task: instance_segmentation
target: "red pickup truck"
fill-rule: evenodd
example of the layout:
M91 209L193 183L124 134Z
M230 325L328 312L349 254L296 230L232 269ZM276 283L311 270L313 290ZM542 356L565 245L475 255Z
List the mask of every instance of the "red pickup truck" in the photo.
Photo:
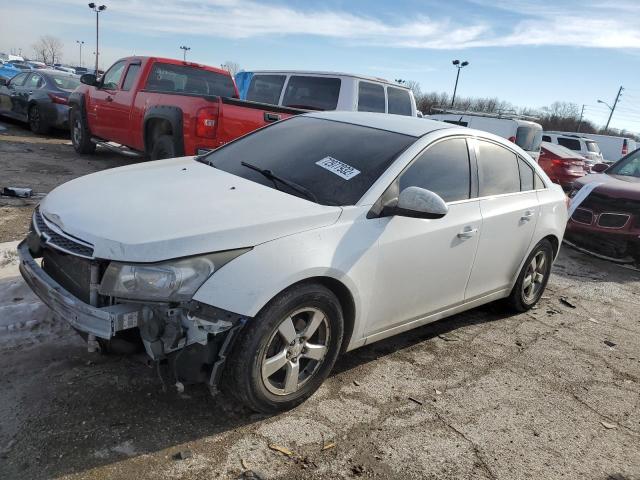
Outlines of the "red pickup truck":
M87 73L81 77L82 84L69 97L69 122L72 142L76 151L83 154L94 152L97 143L113 149L143 153L146 158L157 159L193 155L216 148L262 126L304 111L254 102L239 100L236 85L228 71L185 61L151 57L127 57L115 62L99 80L93 75Z

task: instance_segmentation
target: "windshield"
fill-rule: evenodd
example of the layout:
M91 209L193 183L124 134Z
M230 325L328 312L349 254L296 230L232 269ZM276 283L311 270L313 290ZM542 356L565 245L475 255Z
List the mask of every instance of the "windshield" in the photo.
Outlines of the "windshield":
M75 77L66 75L49 75L49 77L58 88L65 90L73 90L80 85L79 77Z
M354 205L389 166L403 150L416 141L415 137L377 129L328 120L306 117L296 117L254 132L213 152L200 160L219 169L272 188L276 188L296 196L308 199L303 193L281 182L274 181L256 170L240 164L245 162L266 170L311 192L322 205Z
M536 152L540 150L540 146L542 139L542 129L539 125L533 126L518 126L516 134L516 144L526 151L532 151Z
M629 176L633 177L640 178L640 151L636 151L627 157L622 159L615 164L606 171L607 174L614 175Z
M588 151L594 153L600 153L600 149L598 144L596 142L592 141L586 141L586 146Z

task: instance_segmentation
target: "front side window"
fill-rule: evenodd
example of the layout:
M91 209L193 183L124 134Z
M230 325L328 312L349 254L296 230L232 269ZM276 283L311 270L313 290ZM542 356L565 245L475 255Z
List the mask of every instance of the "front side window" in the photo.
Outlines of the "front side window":
M120 61L113 65L105 74L103 78L101 88L108 90L113 90L117 89L120 83L121 78L123 74L126 63L125 61Z
M390 87L387 88L388 102L388 113L408 116L412 116L412 107L410 95L408 90Z
M558 144L565 147L575 151L581 151L581 147L580 142L578 139L562 137L558 137L557 140Z
M142 66L137 64L133 64L128 67L126 75L123 83L122 90L129 91L133 85L133 84L137 77L139 71Z
M314 201L311 197L277 180L273 180L241 163L243 161L262 169L270 170L273 174L298 185L312 193L321 205L354 205L393 162L401 152L416 141L416 137L358 125L307 117L295 117L253 132L214 151L200 160L216 168L274 189Z
M172 93L180 93L198 95L206 95L226 97L235 97L236 93L233 81L229 75L216 72L195 67L179 65L159 63L155 63L153 66L146 83L145 89L150 91Z
M627 176L635 177L640 179L640 151L637 151L627 157L622 159L615 164L606 171L607 174Z
M360 81L358 88L358 111L371 112L385 113L385 94L383 85Z
M538 151L540 148L540 144L542 140L542 129L540 126L528 125L526 126L518 126L516 133L516 144L526 151Z
M22 73L13 77L10 81L10 85L17 86L22 86L24 83L26 79L29 74L27 73Z
M287 85L283 101L283 105L288 107L316 110L335 110L337 107L341 83L340 78L301 76L291 76Z
M286 77L283 75L264 75L254 75L250 83L247 93L246 99L250 101L278 105Z
M478 142L478 158L479 192L481 197L486 196L497 195L518 192L520 191L520 175L516 154L499 145L480 140Z
M462 200L470 198L470 165L467 144L465 140L460 138L441 141L430 147L416 158L414 162L404 171L400 178L399 192L408 187L415 186L427 189L436 193L447 202Z

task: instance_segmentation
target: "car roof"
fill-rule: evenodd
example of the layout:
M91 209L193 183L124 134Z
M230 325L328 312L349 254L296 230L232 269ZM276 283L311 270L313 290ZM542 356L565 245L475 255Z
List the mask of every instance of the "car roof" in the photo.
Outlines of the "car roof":
M304 114L304 116L336 121L384 130L416 137L420 137L433 131L450 128L454 128L455 126L447 123L415 117L382 113L364 112L334 111L324 111Z
M590 141L596 142L597 143L594 139L590 138L587 136L581 135L577 133L566 133L555 131L546 131L542 133L546 135L548 134L570 138L580 139Z

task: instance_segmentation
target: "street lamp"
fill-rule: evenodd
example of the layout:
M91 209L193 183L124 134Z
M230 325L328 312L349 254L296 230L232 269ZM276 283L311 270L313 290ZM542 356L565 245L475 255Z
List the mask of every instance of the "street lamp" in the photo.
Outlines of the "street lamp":
M96 12L96 43L95 66L95 75L98 76L98 68L99 46L99 13L105 10L107 7L104 5L97 6L94 2L88 4L89 8Z
M82 67L82 46L83 46L85 42L83 41L76 40L76 42L79 46L80 54L80 61L79 66Z
M191 48L187 46L182 46L178 47L182 50L183 50L183 61L186 61L186 55L187 51L191 50Z
M469 65L469 62L467 61L460 62L458 59L452 61L452 64L457 68L457 72L455 84L451 103L451 107L455 106L454 105L455 99L458 83L460 72L461 69Z

